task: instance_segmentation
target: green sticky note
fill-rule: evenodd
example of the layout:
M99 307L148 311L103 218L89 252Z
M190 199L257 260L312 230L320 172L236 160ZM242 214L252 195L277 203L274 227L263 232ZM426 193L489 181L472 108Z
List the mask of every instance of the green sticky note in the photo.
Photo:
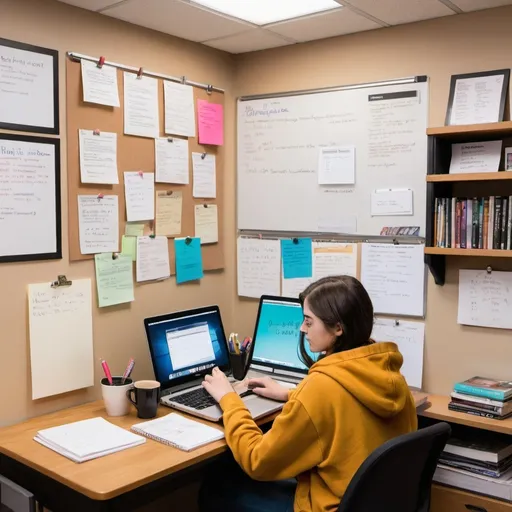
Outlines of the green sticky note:
M112 253L95 254L96 277L98 298L99 307L103 307L130 302L134 300L133 267L133 263L131 257L121 254L114 258Z
M143 236L144 232L144 224L142 223L129 223L127 222L125 226L125 235L135 237L139 236Z
M132 261L136 261L137 249L137 237L127 236L122 236L122 254L130 257Z

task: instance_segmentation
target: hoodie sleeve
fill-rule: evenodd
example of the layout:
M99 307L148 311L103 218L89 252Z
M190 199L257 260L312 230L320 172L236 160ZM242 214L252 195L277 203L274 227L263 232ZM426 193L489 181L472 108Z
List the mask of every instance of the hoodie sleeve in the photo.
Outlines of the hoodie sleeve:
M236 393L230 393L221 400L220 404L224 412L224 425L227 442L237 462L250 477L256 480L269 481L293 478L319 464L323 459L319 437L315 427L304 407L299 400L292 398L285 404L282 411L275 421L272 427L267 433L263 434L252 418L244 403Z

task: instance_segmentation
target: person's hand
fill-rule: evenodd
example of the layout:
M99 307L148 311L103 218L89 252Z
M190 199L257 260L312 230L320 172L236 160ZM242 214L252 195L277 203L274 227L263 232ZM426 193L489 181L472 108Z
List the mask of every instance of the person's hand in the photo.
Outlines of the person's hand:
M248 388L253 390L254 393L260 396L278 401L285 402L289 399L288 398L289 389L281 385L269 377L265 377L261 378L250 379L248 382Z
M223 372L222 372L216 367L212 370L212 375L206 375L205 379L202 384L208 393L219 403L225 395L234 391L231 384Z

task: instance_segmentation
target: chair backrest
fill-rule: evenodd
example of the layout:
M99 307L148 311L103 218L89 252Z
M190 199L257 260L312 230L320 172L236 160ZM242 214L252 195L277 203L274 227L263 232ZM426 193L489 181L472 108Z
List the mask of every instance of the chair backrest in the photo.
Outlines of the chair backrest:
M0 512L35 512L36 508L36 503L33 494L6 478L0 475Z
M451 433L449 424L442 422L390 440L372 452L360 467L350 482L337 512L353 512L379 510L402 512L428 512L430 507L430 498L431 486L438 459Z

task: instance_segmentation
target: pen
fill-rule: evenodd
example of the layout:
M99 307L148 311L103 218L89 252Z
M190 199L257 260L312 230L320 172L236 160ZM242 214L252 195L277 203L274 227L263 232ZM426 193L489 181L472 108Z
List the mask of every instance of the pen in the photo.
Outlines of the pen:
M130 358L128 365L123 375L122 379L121 384L124 384L127 378L129 378L133 370L133 369L135 362L133 358Z
M104 372L109 383L111 386L113 383L113 382L110 370L106 361L105 360L101 360L101 362Z
M240 353L240 343L238 337L238 333L235 333L234 338L234 342L235 352L238 356Z

